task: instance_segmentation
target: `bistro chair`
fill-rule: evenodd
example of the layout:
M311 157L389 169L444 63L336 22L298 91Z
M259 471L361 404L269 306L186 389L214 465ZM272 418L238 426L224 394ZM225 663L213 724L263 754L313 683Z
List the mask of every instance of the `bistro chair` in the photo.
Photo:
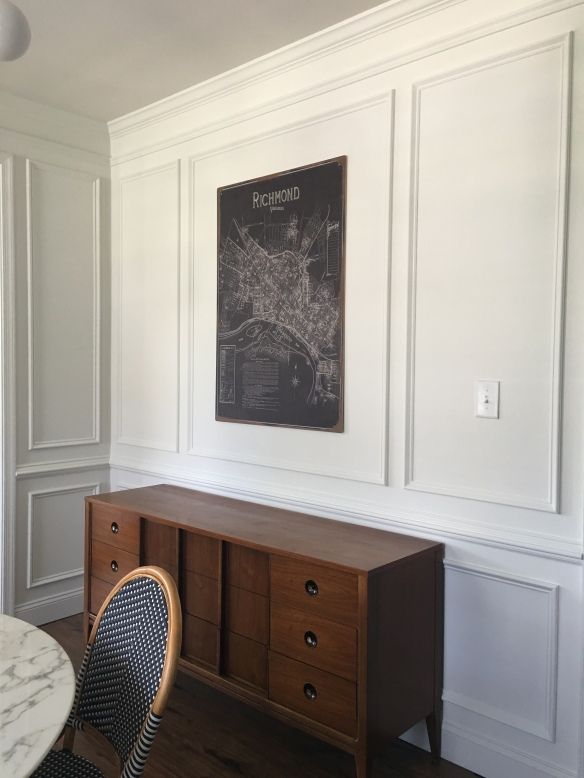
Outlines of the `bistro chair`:
M74 704L65 729L63 751L51 751L33 774L33 778L103 778L103 773L85 758L72 752L75 731L88 725L106 738L117 754L120 764L120 778L137 778L141 776L173 684L180 652L182 629L181 607L175 582L169 574L159 567L140 567L123 577L107 597L95 620L77 680Z

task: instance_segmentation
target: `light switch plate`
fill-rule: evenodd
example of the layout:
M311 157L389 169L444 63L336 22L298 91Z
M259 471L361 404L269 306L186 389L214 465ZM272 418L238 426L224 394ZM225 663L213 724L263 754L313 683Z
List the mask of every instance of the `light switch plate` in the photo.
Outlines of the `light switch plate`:
M499 419L499 405L500 381L475 381L475 416L480 418Z

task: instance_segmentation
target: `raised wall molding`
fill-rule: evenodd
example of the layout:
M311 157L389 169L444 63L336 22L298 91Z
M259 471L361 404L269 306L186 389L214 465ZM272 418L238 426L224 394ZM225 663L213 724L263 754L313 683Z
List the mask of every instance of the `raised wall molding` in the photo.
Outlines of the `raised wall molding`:
M344 76L325 79L317 77L317 86L296 91L287 91L285 95L242 111L239 106L229 117L218 122L203 123L210 109L200 110L209 103L218 101L255 84L301 68L337 52L348 50L358 43L374 38L394 28L400 28L465 1L463 0L444 0L430 3L421 2L412 14L412 3L406 11L407 3L386 4L289 46L132 113L108 123L112 145L112 164L117 165L156 151L209 135L251 119L262 117L287 107L328 93L463 45L501 32L542 17L578 6L583 0L544 0L488 21L468 27L462 31L412 47L406 51L384 57L372 65L358 66ZM118 151L117 146L125 137L176 118L179 119L189 111L190 130L186 132L167 128L164 141L143 142L120 147L127 150ZM295 79L291 76L287 81L294 85Z
M34 577L34 562L33 541L35 513L35 502L44 497L54 497L55 495L76 494L80 493L85 494L90 490L92 494L98 494L100 487L100 483L89 483L67 487L57 487L41 490L29 491L28 496L27 535L27 572L26 585L29 590L39 586L58 582L83 575L84 567L65 570L53 575L41 577Z
M101 349L100 324L101 320L100 287L101 245L101 192L100 179L91 174L34 161L26 158L26 167L27 283L28 373L28 451L47 449L98 444L100 439L101 380L100 375ZM93 233L92 237L93 249L92 255L93 311L92 355L93 359L92 403L91 434L86 437L45 440L38 440L35 434L34 379L35 371L34 329L35 325L33 297L34 283L34 248L32 215L33 198L32 174L34 167L57 175L76 178L91 182L93 190Z
M559 466L561 443L561 402L563 386L563 348L566 250L567 244L569 140L570 136L572 37L570 33L515 51L415 84L413 90L412 150L412 176L410 210L409 306L408 324L407 395L405 453L405 487L413 490L496 503L547 512L559 513ZM424 90L491 69L553 50L559 50L562 57L561 85L560 142L557 172L558 207L556 217L556 247L554 261L554 309L552 325L553 335L553 373L551 377L552 390L549 410L550 448L548 467L548 495L546 500L526 499L520 495L463 487L457 485L425 482L416 478L414 470L415 386L416 332L417 254L420 138L421 101Z
M32 624L40 625L52 622L79 613L83 612L83 603L84 589L80 587L60 593L39 598L18 605L14 610L16 616Z
M43 476L53 475L107 468L109 467L109 455L91 458L78 458L74 460L46 461L32 464L24 463L16 466L14 473L17 480L21 480Z
M181 249L180 188L180 161L174 161L170 163L149 168L136 174L121 178L119 182L119 232L117 277L118 281L117 303L112 301L117 307L117 336L116 340L117 352L116 364L117 370L117 391L114 400L116 404L117 440L120 444L177 453L179 449L179 417L180 397L180 372L181 368L179 339L177 338L176 413L173 442L170 446L164 441L138 437L124 434L123 401L124 394L123 375L124 333L123 325L124 259L123 244L124 230L123 207L124 202L123 191L125 185L171 170L177 174L177 250L175 259L177 271L177 281L176 298L177 302L176 319L177 333L180 333L180 320L181 314L180 295L181 273L180 263Z
M538 593L545 597L547 613L547 633L543 638L546 650L545 709L545 720L541 722L524 718L502 708L486 704L480 700L446 689L443 694L443 700L469 711L551 742L555 742L557 707L558 640L559 630L559 586L554 583L530 579L483 567L446 560L444 564L446 571L496 582L509 586L518 587Z
M225 496L330 518L444 541L449 539L528 554L582 566L582 548L581 543L544 533L511 531L474 522L465 522L463 528L448 516L419 510L384 510L378 505L365 500L342 498L337 499L329 493L301 488L280 488L272 482L249 478L245 479L213 473L198 475L191 469L176 466L166 467L159 464L151 465L114 452L110 461L110 468L152 479L152 483L166 482ZM145 485L141 483L133 487Z
M522 770L521 774L531 778L537 776L550 776L550 778L580 778L581 774L576 770L569 769L562 765L542 758L534 754L486 736L481 732L451 722L445 717L443 728L443 757L448 760L451 742L458 753L460 746L460 741L466 741L485 750L489 755L489 761L492 767L492 754L498 755L508 762L503 768L506 771L499 774L512 774L512 766L514 762L521 766Z
M196 167L201 161L219 154L322 123L377 106L387 106L389 114L389 151L390 167L387 178L385 210L390 221L392 186L394 99L394 91L385 91L370 98L345 105L335 110L317 113L299 121L234 142L220 144L204 154L189 157L190 173L188 209L190 214L189 225L189 362L188 371L189 381L188 394L187 451L189 455L270 467L371 483L387 485L388 453L389 379L388 369L383 370L379 414L382 431L379 461L379 467L374 471L360 471L356 468L348 470L331 467L317 467L303 461L287 460L281 457L265 458L248 454L240 454L231 449L218 449L205 447L198 444L197 439L193 400L196 377L194 354L195 332L194 312L195 308L194 295L196 285L195 234L194 224ZM384 246L386 303L384 309L383 344L380 361L384 366L389 364L389 281L391 265L391 244L389 231L386 233Z
M12 614L14 606L15 527L15 498L14 477L16 418L15 404L15 254L13 222L14 216L13 160L11 156L0 152L0 297L2 314L0 318L0 516L0 612Z

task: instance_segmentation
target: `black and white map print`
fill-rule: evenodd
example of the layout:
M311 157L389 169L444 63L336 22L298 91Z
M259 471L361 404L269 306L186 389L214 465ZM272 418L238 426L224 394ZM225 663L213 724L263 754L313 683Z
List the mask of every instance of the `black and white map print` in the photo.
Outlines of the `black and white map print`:
M216 416L218 420L343 431L343 316L345 156L332 160L218 190L218 302Z

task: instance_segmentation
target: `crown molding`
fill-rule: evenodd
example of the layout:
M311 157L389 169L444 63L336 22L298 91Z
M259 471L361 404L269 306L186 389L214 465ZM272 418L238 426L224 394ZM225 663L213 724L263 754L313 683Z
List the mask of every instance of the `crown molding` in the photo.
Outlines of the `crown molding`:
M142 108L107 122L111 138L117 138L140 128L171 118L211 100L224 96L269 77L273 77L291 68L297 68L364 40L411 23L452 6L467 2L467 0L391 0L385 3L283 47L185 89Z
M456 6L469 4L472 0L392 0L384 4L327 29L126 115L108 122L113 152L113 163L117 164L225 129L234 124L260 117L304 100L319 96L416 61L551 14L582 5L584 0L533 0L506 13L494 12L492 17L456 30L446 35L429 38L427 32L414 46L396 51L391 47L380 46L377 59L358 64L354 69L327 77L327 67L321 67L311 86L292 89L288 87L300 82L302 68L335 54L346 52L353 46L415 23ZM280 97L262 102L254 97L249 100L249 108L242 110L242 100L234 100L221 119L205 122L211 111L201 108L287 73L287 79L279 91ZM181 118L188 119L187 132ZM140 139L127 137L140 132Z
M110 145L107 124L93 119L29 100L25 98L0 90L0 128L8 135L12 133L30 139L31 142L52 143L62 147L72 148L95 156L94 163L102 165L109 163Z

